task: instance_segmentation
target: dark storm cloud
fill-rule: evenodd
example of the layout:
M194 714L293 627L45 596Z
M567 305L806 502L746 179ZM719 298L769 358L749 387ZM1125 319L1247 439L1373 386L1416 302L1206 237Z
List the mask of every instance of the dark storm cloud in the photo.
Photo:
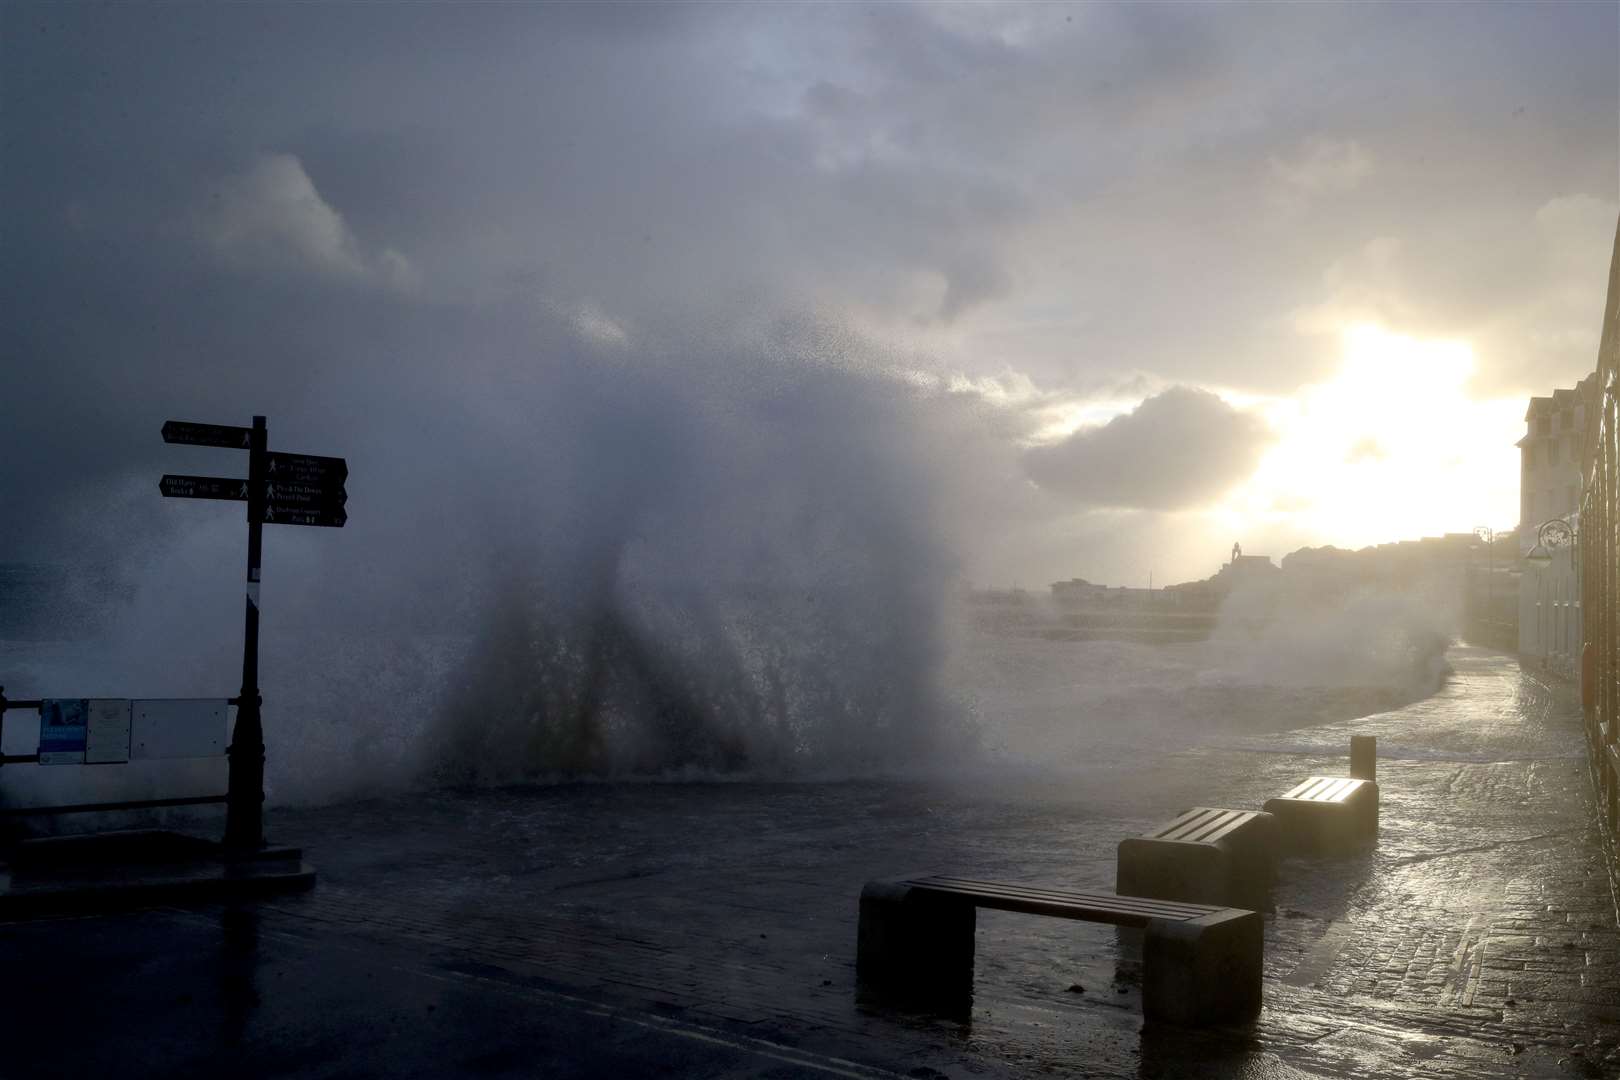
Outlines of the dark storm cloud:
M16 508L0 526L0 553L62 549L49 509L87 485L168 462L149 432L168 415L221 416L267 410L320 434L346 422L370 431L389 406L464 367L499 399L499 371L521 378L521 356L561 325L681 347L771 326L837 326L872 369L939 339L961 342L948 363L974 376L1012 372L1070 396L1137 377L1287 393L1337 362L1330 327L1350 314L1477 340L1483 387L1543 389L1588 365L1603 275L1564 237L1613 212L1615 9L1604 5L1453 7L1114 5L399 5L111 6L9 4L0 9L6 61L0 68L0 274L10 306L0 354L2 481Z
M1177 386L1143 402L1138 408L1101 426L1081 429L1058 443L1026 452L1027 473L1042 487L1080 503L1147 509L1180 509L1210 503L1247 477L1253 470L1270 437L1263 422L1228 405L1212 393Z
M1566 275L1503 284L1455 278L1455 268L1506 265L1482 255L1522 232L1548 200L1581 194L1612 201L1616 151L1610 111L1590 104L1611 94L1615 12L1603 6L1495 7L1463 20L1446 8L1133 6L687 5L408 6L380 21L365 5L104 9L9 6L5 190L9 226L35 221L23 247L52 242L63 221L158 220L191 215L215 178L238 175L263 155L292 154L360 241L410 258L431 295L488 298L514 283L634 321L701 306L730 313L772 306L855 312L875 331L898 334L1058 297L1090 318L1062 344L1028 340L1016 362L1038 378L1067 380L1099 367L1285 391L1331 362L1331 346L1302 366L1292 313L1344 297L1331 272L1379 236L1406 237L1404 276L1361 283L1362 291L1420 290L1408 320L1457 335L1495 325L1503 287L1517 288L1515 325L1546 321L1537 297L1567 291ZM1338 177L1303 169L1325 145L1317 166L1349 163Z

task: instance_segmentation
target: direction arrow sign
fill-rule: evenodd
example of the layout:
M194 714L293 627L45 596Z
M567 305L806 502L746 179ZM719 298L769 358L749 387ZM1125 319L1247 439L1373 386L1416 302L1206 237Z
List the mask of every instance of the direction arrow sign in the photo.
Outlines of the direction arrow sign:
M228 478L165 474L160 481L160 492L166 497L177 497L245 501L248 496L248 484L246 480Z
M161 433L165 442L245 449L250 449L251 429L243 427L207 424L173 420L169 420L162 426Z
M265 490L267 503L281 509L296 509L318 507L336 508L346 504L347 496L346 489L341 485L329 486L282 482L267 484Z
M346 512L340 507L317 507L306 509L280 509L273 505L267 505L264 512L263 523L329 527L343 527L347 519Z
M345 458L271 452L266 455L266 479L272 482L293 482L307 484L318 484L330 487L340 486L347 479L348 471Z

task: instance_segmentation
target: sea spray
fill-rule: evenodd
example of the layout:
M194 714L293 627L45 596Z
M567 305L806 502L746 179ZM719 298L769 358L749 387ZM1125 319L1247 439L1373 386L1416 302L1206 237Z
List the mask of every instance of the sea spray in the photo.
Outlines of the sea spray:
M1242 585L1223 602L1212 642L1212 666L1224 677L1265 685L1386 688L1407 693L1426 694L1435 691L1447 670L1443 653L1455 636L1459 620L1456 599L1442 581L1419 578L1403 589L1377 585L1366 585L1320 594L1284 584Z
M529 777L718 774L788 776L884 773L971 754L972 724L941 689L946 607L955 588L954 538L940 503L987 435L970 401L900 370L844 333L790 323L730 334L681 329L595 340L542 306L510 304L442 325L405 311L390 341L364 341L322 373L320 399L283 412L267 404L272 446L295 445L349 460L349 521L343 530L266 529L260 655L269 796L273 802L332 801L427 783L494 782ZM64 522L63 555L112 563L128 588L102 606L75 661L34 660L7 676L12 693L231 696L240 688L243 528L239 506L161 499L145 466L88 487ZM206 450L171 467L230 475L243 465L229 451Z
M1449 641L1449 606L1423 589L1401 592L1372 588L1279 607L1249 595L1224 612L1210 639L1161 645L1122 640L1053 640L1019 628L986 631L981 622L966 630L949 666L948 686L968 702L979 720L988 758L998 767L1055 774L1091 774L1100 762L1149 759L1243 738L1350 720L1398 707L1436 692L1446 671L1444 651Z
M961 759L974 745L962 715L935 686L930 644L873 596L815 596L765 589L738 589L734 592L602 593L585 606L561 604L537 583L515 584L458 675L465 692L444 713L426 745L431 777L438 780L483 781L590 776L846 776L880 774Z
M951 596L951 566L931 503L943 476L915 387L820 365L765 366L712 386L645 371L622 390L657 403L660 438L644 464L612 471L607 482L539 498L532 532L511 539L491 578L475 641L423 746L422 772L434 780L493 781L542 776L747 773L752 775L865 774L950 759L972 751L972 729L939 688L945 608ZM611 441L620 434L612 424L588 437ZM645 446L647 424L634 437Z

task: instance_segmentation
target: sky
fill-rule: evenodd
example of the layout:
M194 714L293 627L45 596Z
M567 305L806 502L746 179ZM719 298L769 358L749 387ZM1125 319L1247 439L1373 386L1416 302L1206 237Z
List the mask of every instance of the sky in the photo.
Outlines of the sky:
M275 537L268 556L389 605L513 560L584 582L730 577L823 589L884 582L889 601L952 583L1038 588L1073 575L1118 585L1205 578L1232 547L1280 556L1301 545L1353 546L1517 522L1517 450L1525 402L1592 370L1620 198L1620 9L1614 4L487 4L5 5L0 8L0 491L0 561L71 561L174 549L187 530L216 529L218 506L177 506L155 493L161 472L240 473L222 452L165 447L156 434L166 418L237 424L269 415L272 447L350 457L350 526Z

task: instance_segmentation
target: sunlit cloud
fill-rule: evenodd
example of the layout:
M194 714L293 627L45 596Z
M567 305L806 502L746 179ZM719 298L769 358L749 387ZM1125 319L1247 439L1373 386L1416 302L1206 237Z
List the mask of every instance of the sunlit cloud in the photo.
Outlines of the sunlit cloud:
M1082 428L1058 442L1032 448L1025 455L1025 466L1031 478L1044 489L1084 505L1172 510L1208 505L1249 474L1271 439L1264 423L1255 415L1237 409L1210 391L1184 386L1174 386L1102 425Z
M1083 428L1101 426L1117 417L1128 414L1140 404L1139 400L1108 398L1074 401L1064 399L1034 413L1038 425L1032 433L1031 442L1037 444L1047 444L1067 438Z
M420 273L405 255L388 246L374 253L366 251L338 210L322 197L298 156L284 153L262 154L240 172L216 180L206 201L194 211L190 224L192 235L224 263L245 270L292 270L331 278L370 282L401 291L411 291L420 285Z

